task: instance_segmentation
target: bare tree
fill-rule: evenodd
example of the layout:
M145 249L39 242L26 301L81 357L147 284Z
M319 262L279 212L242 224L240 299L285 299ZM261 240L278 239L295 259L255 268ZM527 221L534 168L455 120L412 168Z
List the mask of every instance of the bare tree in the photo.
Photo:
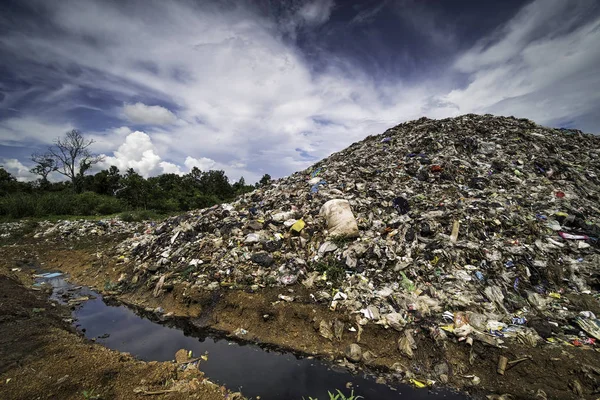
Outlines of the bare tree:
M65 134L65 138L57 138L54 145L49 147L48 153L54 161L55 169L57 172L69 178L73 185L74 191L80 191L80 185L78 184L85 173L95 164L104 160L103 156L91 153L88 148L95 141L91 139L85 139L79 130L73 129Z
M36 165L30 171L30 172L40 176L42 185L46 185L48 182L47 178L50 173L56 170L56 164L54 159L52 155L47 153L45 154L33 153L31 159Z

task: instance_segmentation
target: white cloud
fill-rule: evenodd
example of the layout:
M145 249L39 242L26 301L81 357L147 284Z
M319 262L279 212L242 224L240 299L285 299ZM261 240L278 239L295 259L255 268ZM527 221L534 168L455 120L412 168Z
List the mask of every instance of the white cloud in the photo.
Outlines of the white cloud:
M0 145L7 146L21 146L25 144L29 146L34 145L49 145L58 137L62 136L68 131L73 129L73 125L66 123L57 123L50 121L44 120L34 116L26 116L24 117L16 117L10 118L0 121Z
M38 176L30 172L30 168L22 164L19 160L12 158L2 158L0 161L0 166L3 168L16 178L17 180L22 182L36 180Z
M215 161L204 157L197 159L188 156L184 161L185 171L181 166L171 162L165 161L159 154L150 136L146 133L140 131L136 131L128 134L125 139L118 148L112 155L105 155L104 161L95 168L103 169L108 168L112 165L116 166L122 173L131 167L145 177L163 173L171 173L182 175L188 172L195 166L204 171L215 168L219 166Z
M159 165L162 169L163 174L164 173L170 173L179 175L183 175L184 173L178 165L168 162L163 161L159 163Z
M75 77L66 73L63 79L74 82L73 86L108 92L137 103L113 110L114 116L153 126L144 132L132 132L127 126L94 134L96 150L112 155L106 160L124 170L132 166L146 176L166 171L180 174L196 165L201 169L224 169L232 181L243 175L251 183L267 172L276 177L296 171L370 134L376 134L397 123L424 115L437 118L472 112L493 112L529 117L540 123L553 123L559 118L576 117L600 106L600 75L595 71L600 61L600 19L586 18L590 1L535 0L496 32L463 54L458 54L448 68L429 79L409 83L396 76L370 76L351 61L331 54L324 65L316 72L295 45L283 39L280 26L237 5L226 10L188 2L149 2L147 7L131 9L115 2L68 1L40 2L50 22L60 26L65 35L34 35L8 32L0 41L0 48L30 62L50 64L58 71L76 66L83 72ZM46 142L68 130L60 125L57 133L48 133L42 120L26 117L0 121L0 144ZM291 10L294 28L311 28L327 21L334 6L333 1L307 1ZM161 104L175 104L177 115L158 105L151 99L162 99ZM67 89L53 93L54 98L66 95Z
M456 60L455 69L471 74L471 81L465 88L452 90L444 99L459 106L460 112L488 112L526 117L542 123L552 124L563 119L571 119L598 109L600 100L600 76L597 72L600 56L600 16L581 24L581 20L591 3L587 1L567 2L558 0L546 1L537 0L525 7L492 38L484 40Z
M128 104L124 105L123 110L124 115L132 122L136 123L154 125L164 125L174 123L176 120L176 116L169 110L161 106L150 106L139 102L134 104Z
M130 128L126 126L123 126L116 129L114 129L114 133L120 136L125 136L131 133L132 132Z
M332 9L334 6L334 0L314 0L304 4L298 11L298 16L306 23L312 25L320 25L324 23L329 19Z
M160 167L161 157L158 155L150 137L145 133L140 131L136 131L129 134L124 141L113 154L113 156L106 156L104 161L100 167L107 168L114 165L123 172L129 168L133 168L143 176L147 177L151 175L163 172Z
M209 158L203 157L198 159L188 156L185 160L184 164L190 171L194 167L198 168L202 171L207 171L211 169L216 165L215 161Z

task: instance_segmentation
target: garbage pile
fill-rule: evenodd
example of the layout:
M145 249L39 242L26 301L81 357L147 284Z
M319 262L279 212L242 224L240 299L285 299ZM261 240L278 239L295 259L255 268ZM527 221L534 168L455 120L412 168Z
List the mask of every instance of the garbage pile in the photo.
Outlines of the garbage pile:
M14 222L8 222L0 223L0 239L12 237L11 236L18 232L22 231L25 226L25 223L21 221L18 221Z
M116 218L111 219L91 220L60 220L56 222L44 221L40 222L36 232L33 238L57 237L73 239L77 239L89 236L97 236L127 234L134 234L143 231L147 233L152 232L153 224L147 224L136 222L126 222Z
M442 339L451 335L472 344L475 339L497 347L507 337L535 346L543 339L590 347L600 336L598 296L600 263L600 138L574 130L544 128L528 120L484 115L467 115L445 120L422 119L404 123L348 147L309 168L240 197L236 201L170 218L149 232L126 241L120 247L135 263L134 281L153 287L157 296L166 285L183 281L191 292L223 288L257 289L269 286L292 288L304 284L313 300L352 316L360 326L373 322L402 332L398 348L410 358L416 345L407 326L427 325L432 337ZM282 290L283 301L294 301L288 290Z

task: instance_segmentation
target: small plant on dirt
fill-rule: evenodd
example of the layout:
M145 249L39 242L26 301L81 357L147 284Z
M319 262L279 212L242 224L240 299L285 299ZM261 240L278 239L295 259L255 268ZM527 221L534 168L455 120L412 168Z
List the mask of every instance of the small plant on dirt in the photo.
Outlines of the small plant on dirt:
M87 390L83 391L82 396L83 394L84 399L89 400L93 400L100 399L100 395L95 393L95 390L93 389L89 390Z
M330 239L331 242L335 244L338 248L340 248L344 247L345 244L353 241L355 239L344 236L339 235L341 236L339 236L335 236Z
M354 396L353 389L348 397L347 397L338 389L335 391L338 393L334 394L328 391L328 393L330 400L354 400L363 399L363 397L361 396Z
M339 389L337 389L335 394L329 391L328 390L329 400L352 400L365 399L361 396L355 396L352 390L349 396L344 395ZM309 396L308 400L318 400L318 398L314 398ZM303 396L303 400L307 400L304 397Z
M413 282L406 276L404 272L401 271L400 273L402 277L402 281L401 284L406 291L411 292L415 290L415 286Z
M325 273L327 280L332 282L335 284L341 280L345 277L345 272L344 265L339 261L332 257L321 260L315 264L314 269L321 273Z
M196 268L196 267L192 265L185 269L181 274L181 275L186 281L189 280L193 273L195 272Z

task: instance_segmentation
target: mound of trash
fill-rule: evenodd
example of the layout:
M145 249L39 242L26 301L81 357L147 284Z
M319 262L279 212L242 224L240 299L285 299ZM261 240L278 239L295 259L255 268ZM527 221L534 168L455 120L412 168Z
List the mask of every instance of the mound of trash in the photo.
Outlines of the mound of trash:
M78 240L85 237L96 236L106 236L128 234L132 235L137 232L144 231L148 233L152 232L153 223L126 222L116 218L108 218L110 219L90 220L82 219L74 220L42 221L38 222L25 220L21 221L0 223L0 238L10 238L11 236L18 235L31 231L35 232L32 237L36 239L54 238L71 239Z
M545 128L525 119L472 115L441 120L422 119L397 125L384 133L366 138L304 170L240 197L235 201L171 218L149 231L124 242L119 250L136 264L131 283L148 285L158 296L169 284L184 283L189 291L228 289L258 290L270 286L286 287L284 301L294 301L294 286L306 286L312 299L352 316L360 325L375 323L400 331L412 323L428 324L435 339L450 334L469 341L480 340L495 346L508 336L535 346L542 338L552 341L561 338L575 344L593 346L600 337L598 296L600 263L600 137L574 130ZM408 331L399 341L400 350L410 357L414 342ZM321 332L325 337L332 325L323 320Z
M109 219L91 220L60 220L54 223L45 221L40 223L40 228L33 238L56 237L80 239L89 236L108 236L122 234L132 234L144 230L149 234L152 230L152 223L126 222L116 218L107 218Z

